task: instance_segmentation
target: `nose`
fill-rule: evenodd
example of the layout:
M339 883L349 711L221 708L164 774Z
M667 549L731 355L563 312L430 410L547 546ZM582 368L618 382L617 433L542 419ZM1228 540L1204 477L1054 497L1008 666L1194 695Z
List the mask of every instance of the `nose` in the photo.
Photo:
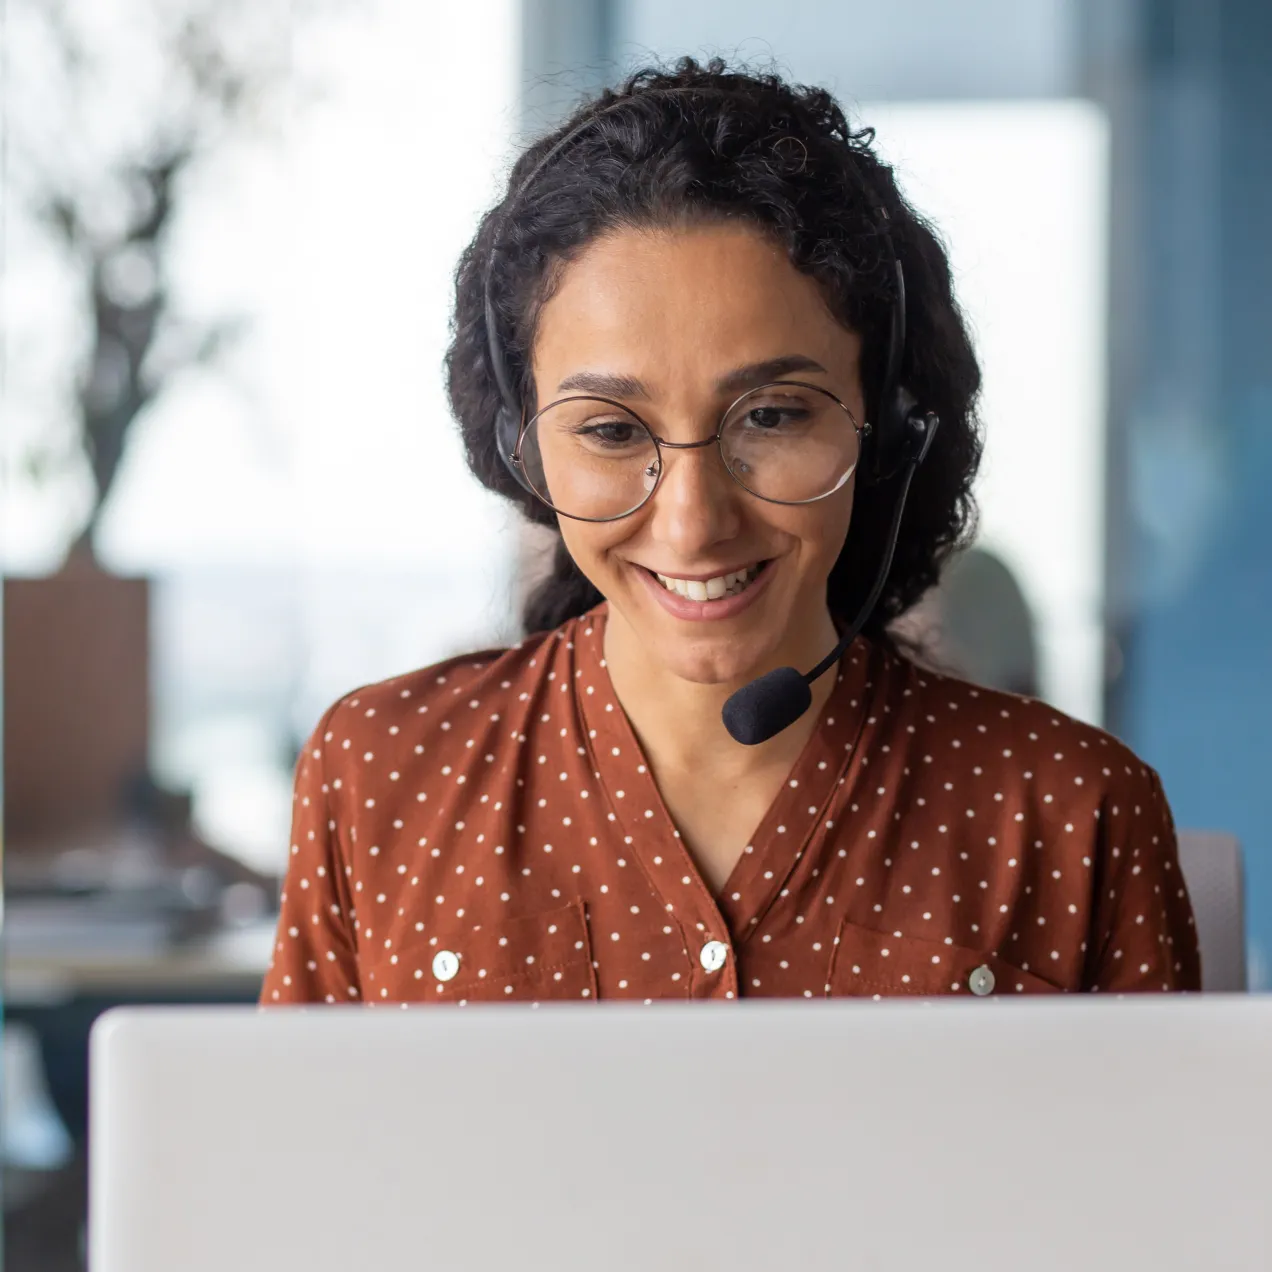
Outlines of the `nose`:
M663 474L651 502L650 533L673 550L675 559L688 563L704 555L712 548L737 536L743 519L740 501L746 495L726 471L718 446L714 444L692 449L662 449Z

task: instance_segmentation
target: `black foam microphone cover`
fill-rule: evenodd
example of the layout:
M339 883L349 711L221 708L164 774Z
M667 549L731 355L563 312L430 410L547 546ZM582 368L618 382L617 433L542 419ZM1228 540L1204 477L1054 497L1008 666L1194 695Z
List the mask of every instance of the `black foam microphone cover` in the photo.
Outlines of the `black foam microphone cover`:
M758 745L785 729L808 709L812 702L811 688L805 676L791 666L778 668L743 686L732 694L723 708L722 717L727 730L736 741L745 745Z

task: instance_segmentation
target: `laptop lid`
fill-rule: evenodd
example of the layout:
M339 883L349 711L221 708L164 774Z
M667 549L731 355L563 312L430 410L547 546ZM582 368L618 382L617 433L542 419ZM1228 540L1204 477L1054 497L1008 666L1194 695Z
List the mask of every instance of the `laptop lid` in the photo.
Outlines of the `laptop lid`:
M351 1269L605 1269L610 1272L708 1268L976 1272L1151 1268L1159 1272L1272 1267L1272 1000L1258 997L858 1003L435 1009L134 1008L108 1012L94 1029L91 1060L90 1263L91 1272L347 1272Z

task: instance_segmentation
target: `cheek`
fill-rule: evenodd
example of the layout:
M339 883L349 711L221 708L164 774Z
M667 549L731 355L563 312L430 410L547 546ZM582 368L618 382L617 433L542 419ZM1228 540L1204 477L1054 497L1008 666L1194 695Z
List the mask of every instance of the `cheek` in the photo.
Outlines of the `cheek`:
M851 490L848 490L846 499L832 510L825 523L822 537L823 549L831 565L837 559L849 536L853 502Z
M784 533L799 541L801 547L800 556L820 573L827 574L840 554L848 535L853 503L851 486L848 489L820 503L789 510L790 515L782 528Z
M620 523L594 524L559 518L559 529L567 549L577 566L600 591L606 592L607 573L606 559L608 551L627 536L617 528Z

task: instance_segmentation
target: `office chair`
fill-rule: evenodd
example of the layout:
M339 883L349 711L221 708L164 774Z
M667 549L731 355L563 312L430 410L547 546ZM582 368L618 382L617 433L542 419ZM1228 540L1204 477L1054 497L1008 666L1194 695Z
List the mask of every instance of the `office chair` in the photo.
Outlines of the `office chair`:
M1193 907L1201 952L1203 992L1247 992L1247 977L1242 850L1236 837L1224 833L1200 831L1180 831L1178 835L1180 863Z

